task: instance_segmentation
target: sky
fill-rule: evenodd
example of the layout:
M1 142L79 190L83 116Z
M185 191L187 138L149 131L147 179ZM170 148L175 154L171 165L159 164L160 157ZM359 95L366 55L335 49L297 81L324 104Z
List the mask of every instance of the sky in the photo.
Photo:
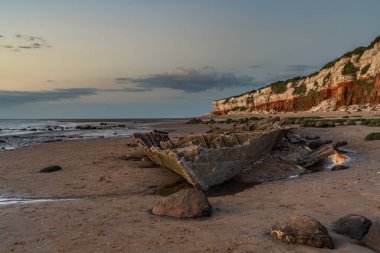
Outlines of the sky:
M235 95L264 86L271 82L314 72L327 62L356 47L367 45L380 34L380 1L376 0L224 0L137 0L133 1L121 0L67 0L63 1L45 0L5 0L0 2L0 119L29 118L147 118L199 116L210 111L212 100Z

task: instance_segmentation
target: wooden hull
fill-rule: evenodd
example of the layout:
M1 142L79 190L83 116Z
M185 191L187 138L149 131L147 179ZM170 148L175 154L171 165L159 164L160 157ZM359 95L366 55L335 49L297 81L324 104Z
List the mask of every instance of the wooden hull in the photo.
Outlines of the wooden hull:
M148 134L136 134L135 139L140 145L152 161L161 166L171 170L182 176L191 184L199 189L206 190L213 186L221 184L234 177L244 169L258 161L276 146L288 131L284 129L277 129L268 131L244 133L236 133L211 137L207 135L195 136L186 143L175 143L171 142L167 135L162 133L152 132Z

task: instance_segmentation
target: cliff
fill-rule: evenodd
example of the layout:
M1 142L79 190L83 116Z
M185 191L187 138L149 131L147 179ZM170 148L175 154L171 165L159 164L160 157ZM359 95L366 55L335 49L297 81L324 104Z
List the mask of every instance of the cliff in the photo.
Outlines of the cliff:
M213 114L218 115L229 114L237 112L247 113L261 111L269 111L273 112L290 111L323 110L335 110L340 107L345 106L370 104L371 105L376 105L380 104L380 35L368 47L360 47L328 63L319 71L303 77L297 77L284 81L278 81L258 90L254 90L240 95L213 101Z

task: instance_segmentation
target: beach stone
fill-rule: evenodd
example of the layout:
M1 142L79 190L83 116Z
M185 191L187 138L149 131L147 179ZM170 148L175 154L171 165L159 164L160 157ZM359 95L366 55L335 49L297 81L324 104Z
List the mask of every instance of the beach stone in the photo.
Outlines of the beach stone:
M309 216L304 215L302 216L294 216L287 219L279 222L272 227L271 231L271 235L285 243L290 244L298 244L311 246L319 248L328 248L333 249L334 245L333 241L329 234L327 229L320 222L314 218Z
M61 167L56 165L51 165L53 166L49 166L44 168L39 171L41 173L48 173L58 171L63 169Z
M332 143L332 141L330 140L314 140L310 141L308 145L310 149L316 149L322 146L323 145Z
M168 216L182 218L193 218L205 216L210 216L212 212L212 207L204 193L202 191L195 189L185 189L180 191L162 199L155 205L152 211L153 214L163 216Z
M364 237L361 243L365 246L374 250L378 252L380 252L380 221L379 223L378 221L373 223L368 232Z
M347 236L353 239L361 240L368 232L372 224L372 222L367 218L363 216L355 214L351 214L342 217L333 223L334 227L334 232Z

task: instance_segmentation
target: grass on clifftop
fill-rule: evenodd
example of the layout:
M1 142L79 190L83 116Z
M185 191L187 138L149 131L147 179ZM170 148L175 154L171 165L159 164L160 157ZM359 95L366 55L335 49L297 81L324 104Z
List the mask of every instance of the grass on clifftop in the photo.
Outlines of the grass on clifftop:
M352 62L350 60L349 63L348 61L342 70L342 74L345 75L355 75L358 70L358 68L354 66Z
M375 132L368 134L365 138L366 141L380 140L380 132Z
M282 93L286 92L287 88L287 81L279 81L277 82L276 82L270 85L271 87L272 92L276 94L284 94Z
M345 57L350 57L353 55L358 55L358 60L363 55L365 51L370 49L374 47L375 44L380 42L380 36L379 36L374 39L369 46L365 47L359 47L351 51L346 53L342 56L333 60L322 67L321 70L333 67L334 66L336 62Z

